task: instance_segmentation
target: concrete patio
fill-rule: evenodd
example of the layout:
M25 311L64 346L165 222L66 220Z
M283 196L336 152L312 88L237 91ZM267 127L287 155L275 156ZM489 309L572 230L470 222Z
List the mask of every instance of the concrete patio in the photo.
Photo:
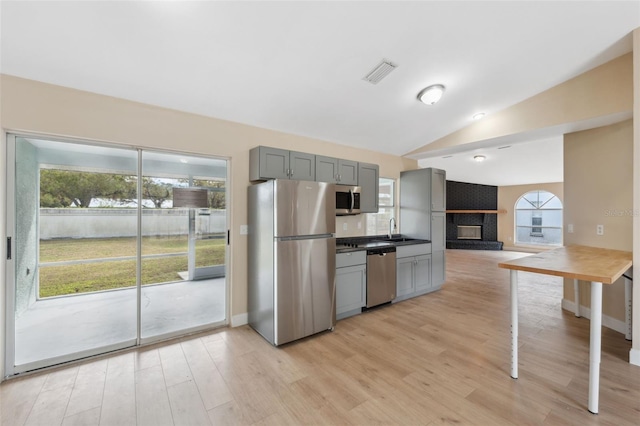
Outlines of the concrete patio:
M136 288L125 289L39 300L28 308L16 321L15 365L19 366L62 357L72 354L87 355L99 348L108 348L126 344L133 345L136 338ZM141 316L141 339L147 339L207 325L223 324L226 314L225 277L207 280L187 281L142 287Z

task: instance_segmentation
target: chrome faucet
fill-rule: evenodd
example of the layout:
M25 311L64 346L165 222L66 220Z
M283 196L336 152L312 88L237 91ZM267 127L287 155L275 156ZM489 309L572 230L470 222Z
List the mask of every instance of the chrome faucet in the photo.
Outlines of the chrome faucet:
M396 222L395 218L392 217L389 221L389 232L388 236L391 240L393 232L394 231L396 230ZM391 223L393 222L393 228L391 224Z

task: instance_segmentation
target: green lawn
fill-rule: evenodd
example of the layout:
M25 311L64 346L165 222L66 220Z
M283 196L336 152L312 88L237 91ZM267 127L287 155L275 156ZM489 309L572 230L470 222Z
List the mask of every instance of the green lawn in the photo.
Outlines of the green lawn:
M39 297L47 297L136 286L136 261L133 259L79 264L41 266L39 270ZM40 263L94 259L103 259L132 256L136 256L136 238L106 238L104 239L83 239L45 240L40 242ZM142 285L181 280L177 272L187 271L187 255L142 259ZM225 264L225 239L209 239L196 241L196 266ZM144 237L142 241L142 255L182 253L187 252L187 237L170 237L164 238Z

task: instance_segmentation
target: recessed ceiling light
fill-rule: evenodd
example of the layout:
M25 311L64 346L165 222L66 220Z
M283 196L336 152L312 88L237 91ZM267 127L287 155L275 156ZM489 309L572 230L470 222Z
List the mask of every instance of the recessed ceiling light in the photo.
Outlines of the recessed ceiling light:
M444 86L440 84L435 84L437 85L432 85L424 89L418 94L417 98L422 102L428 105L432 105L438 102L441 98L445 90Z
M477 113L472 116L473 121L474 120L478 120L484 117L485 115L485 113L479 112L481 113Z
M472 158L477 162L481 162L485 160L487 158L483 155L476 155Z

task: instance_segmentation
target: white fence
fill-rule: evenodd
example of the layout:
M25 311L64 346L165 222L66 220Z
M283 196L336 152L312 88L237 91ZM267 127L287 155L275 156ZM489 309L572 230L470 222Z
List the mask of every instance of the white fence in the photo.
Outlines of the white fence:
M73 238L94 238L135 237L137 233L137 209L128 209L108 208L104 209L84 208L41 208L39 217L40 239ZM188 209L179 209L156 209L142 210L142 236L149 236L186 235L188 231ZM226 232L226 210L196 210L196 232L205 234Z

